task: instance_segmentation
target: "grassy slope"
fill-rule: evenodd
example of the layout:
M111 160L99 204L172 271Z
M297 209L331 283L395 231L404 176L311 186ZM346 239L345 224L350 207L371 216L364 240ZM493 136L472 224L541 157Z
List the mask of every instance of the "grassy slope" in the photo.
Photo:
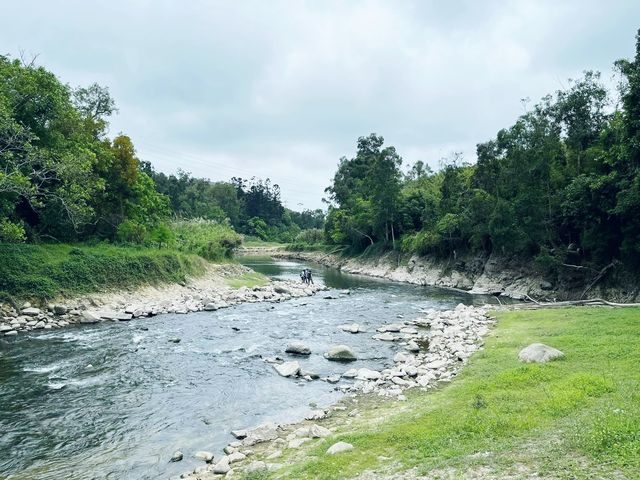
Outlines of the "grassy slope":
M497 328L486 341L486 348L477 354L454 382L430 394L413 392L398 414L398 406L387 404L369 410L348 430L338 427L339 434L316 444L299 463L275 475L286 478L305 478L332 479L353 477L366 469L379 471L372 478L385 478L395 471L413 468L413 474L431 473L432 478L466 478L477 474L481 478L525 478L536 471L544 478L640 478L640 309L575 308L562 310L500 312ZM566 359L543 365L518 363L517 354L521 348L538 340L566 352ZM323 452L338 439L352 443L356 448L352 452L330 457Z
M196 275L204 272L206 262L198 256L174 251L148 248L120 247L109 245L88 246L78 245L16 245L0 244L0 299L29 299L44 300L54 298L60 295L68 295L166 282L181 282L189 275Z
M232 277L227 277L225 280L228 286L232 288L238 289L244 287L252 288L256 286L263 286L269 284L269 279L264 275L260 273L256 272L247 272L240 276Z

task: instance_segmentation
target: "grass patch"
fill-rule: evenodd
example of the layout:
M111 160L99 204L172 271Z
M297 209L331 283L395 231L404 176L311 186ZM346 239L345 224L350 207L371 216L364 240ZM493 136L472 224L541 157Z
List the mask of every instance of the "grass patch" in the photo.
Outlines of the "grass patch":
M638 478L640 468L640 309L574 308L561 310L500 312L497 327L487 340L485 349L475 355L456 380L432 393L412 392L404 405L385 403L373 410L368 410L348 429L339 426L339 434L310 448L303 460L272 475L281 478L337 479L354 477L365 470L376 470L382 479L398 470L414 469L416 475L431 473L436 478L466 478L478 472L499 477L509 475L520 479L534 473L544 478ZM543 365L521 363L516 359L520 349L533 342L542 342L565 351L566 359ZM356 446L354 451L334 456L325 455L326 449L339 438Z
M187 276L205 273L206 261L195 255L170 250L141 247L121 247L105 244L94 246L61 244L57 245L7 244L0 244L0 299L17 301L27 299L43 301L62 296L102 291L106 289L117 289L168 282L176 283L185 281Z
M264 286L269 283L269 279L264 275L260 273L256 272L247 272L240 276L228 277L225 280L228 286L232 288L237 289L244 287L252 288L258 286Z

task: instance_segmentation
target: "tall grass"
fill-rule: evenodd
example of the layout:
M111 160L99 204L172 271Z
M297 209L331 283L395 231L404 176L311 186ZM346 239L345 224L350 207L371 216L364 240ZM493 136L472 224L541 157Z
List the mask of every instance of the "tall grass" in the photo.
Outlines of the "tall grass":
M210 261L219 261L232 257L234 249L238 247L242 241L241 236L234 231L230 226L213 221L201 219L191 219L174 221L170 227L175 237L172 244L179 251L196 254Z

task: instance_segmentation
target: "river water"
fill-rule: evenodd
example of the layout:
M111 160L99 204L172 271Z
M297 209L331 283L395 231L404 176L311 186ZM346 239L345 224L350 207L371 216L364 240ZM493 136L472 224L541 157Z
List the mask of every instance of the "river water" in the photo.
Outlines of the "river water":
M245 304L213 312L202 312L185 315L165 315L129 322L74 326L58 330L36 331L0 339L0 479L171 479L203 463L191 458L197 450L209 450L218 456L231 438L229 430L250 427L265 421L288 422L299 420L316 405L325 407L341 397L335 386L323 381L305 382L280 377L263 358L277 355L287 359L284 349L289 340L302 340L314 351L309 358L298 358L304 369L326 376L353 368L381 369L391 363L396 346L370 338L376 327L388 322L398 322L398 315L413 319L421 308L449 308L461 303L482 303L487 299L434 288L407 285L346 274L312 265L315 280L335 290L278 304L265 303ZM271 277L297 279L303 263L248 256L240 261ZM360 358L349 366L326 361L321 354L334 344L349 344ZM337 330L337 325L355 322L365 325L370 333L354 335ZM182 450L185 458L179 463L168 463L173 451ZM180 337L181 343L168 342L170 337ZM351 295L339 294L342 289L350 289ZM340 298L325 300L328 293Z

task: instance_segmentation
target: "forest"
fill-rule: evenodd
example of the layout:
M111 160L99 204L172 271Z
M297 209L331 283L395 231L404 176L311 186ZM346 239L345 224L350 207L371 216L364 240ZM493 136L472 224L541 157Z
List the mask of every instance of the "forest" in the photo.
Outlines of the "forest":
M182 170L176 176L157 172L150 163L139 159L131 138L122 133L110 138L108 134L109 117L117 111L108 89L97 84L76 88L63 83L51 72L31 61L0 56L0 243L42 243L113 242L125 244L184 247L202 236L197 251L212 259L228 256L241 240L235 231L265 240L292 241L303 228L322 227L325 218L322 211L293 212L283 206L278 185L267 180L234 178L227 182L216 182L192 177Z
M635 59L616 61L615 66L619 82L615 92L609 92L603 84L599 73L588 71L579 79L571 80L568 88L547 96L517 119L513 125L499 131L494 138L477 145L477 163L471 165L454 152L435 173L420 160L403 172L401 157L394 147L385 145L383 137L375 134L359 138L355 157L341 159L331 185L326 190L329 207L325 229L326 239L331 244L344 246L351 252L395 250L401 252L454 258L465 253L488 255L492 253L532 260L542 269L553 269L562 264L595 267L621 261L631 269L640 267L640 36L638 32Z

